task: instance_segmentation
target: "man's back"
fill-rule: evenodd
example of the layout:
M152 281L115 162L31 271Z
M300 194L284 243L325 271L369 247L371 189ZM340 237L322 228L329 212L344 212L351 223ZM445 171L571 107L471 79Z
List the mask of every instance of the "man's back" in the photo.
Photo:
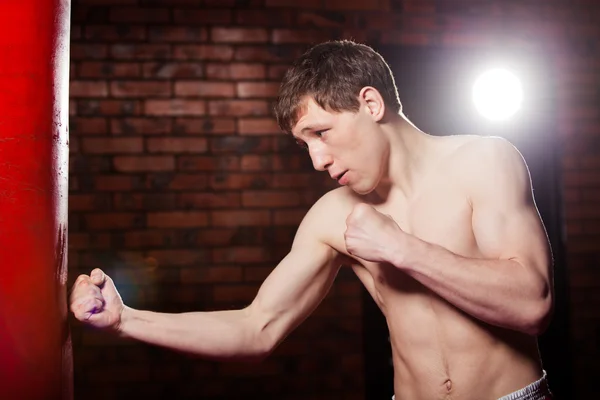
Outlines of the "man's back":
M391 216L404 231L430 243L438 245L458 255L474 258L483 257L473 231L473 211L469 196L469 175L483 173L471 167L477 156L468 161L464 155L478 145L474 141L489 140L471 136L437 137L430 147L435 160L428 171L423 171L423 179L413 183L411 193L390 193L384 201L373 196L360 197L346 188L340 188L328 194L337 197L336 201L329 203L338 205L326 218L331 218L331 247L350 257L348 261L386 317L390 334L395 374L395 391L397 400L421 399L496 399L540 378L541 369L535 337L487 324L465 313L393 265L366 261L350 255L347 251L344 240L345 218L356 204L366 202L382 213Z

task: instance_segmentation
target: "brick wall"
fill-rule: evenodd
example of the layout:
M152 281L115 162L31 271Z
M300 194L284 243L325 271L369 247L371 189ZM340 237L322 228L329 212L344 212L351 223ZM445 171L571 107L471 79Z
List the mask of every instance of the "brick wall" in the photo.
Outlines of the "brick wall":
M598 100L600 61L598 50L600 9L590 1L457 1L247 0L73 0L71 59L70 277L100 266L115 278L126 302L135 307L172 312L240 307L250 302L262 280L288 250L297 224L312 202L328 188L322 176L312 171L308 158L286 136L279 134L269 111L280 79L288 63L312 43L335 38L351 38L377 46L387 44L458 47L506 44L538 47L555 57L557 73L557 127L564 146L563 160L574 367L578 398L590 397L597 367L600 306L598 261L600 253L600 172L600 132ZM344 273L321 307L262 366L212 363L149 346L118 340L73 324L76 396L88 399L162 395L166 398L234 398L252 392L263 398L364 398L360 289L355 278Z

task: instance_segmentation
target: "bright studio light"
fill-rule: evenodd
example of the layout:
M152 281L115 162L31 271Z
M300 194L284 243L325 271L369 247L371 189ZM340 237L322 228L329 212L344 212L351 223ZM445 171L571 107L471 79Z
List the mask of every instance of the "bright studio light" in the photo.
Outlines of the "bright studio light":
M522 103L523 97L522 87L520 81L515 75L504 69L494 69L486 72L479 76L475 82L473 89L473 99L476 109L485 117L491 120L498 121L507 119L515 114L519 109Z

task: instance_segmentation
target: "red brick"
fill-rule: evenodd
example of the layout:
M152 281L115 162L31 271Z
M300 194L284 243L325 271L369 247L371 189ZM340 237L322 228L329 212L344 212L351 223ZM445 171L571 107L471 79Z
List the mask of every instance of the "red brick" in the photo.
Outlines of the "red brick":
M406 32L393 31L389 32L383 32L381 38L381 43L386 44L403 44L421 46L427 45L431 43L432 39L432 35L425 33L416 33Z
M587 253L597 253L600 246L600 236L596 235L597 236L588 236L580 237L576 240L572 240L567 247L567 251L574 254ZM576 274L572 274L572 278L581 276L581 272ZM595 279L593 285L598 286L599 279ZM596 273L600 274L600 270ZM572 280L571 282L572 286L573 284Z
M279 83L265 82L239 82L237 85L237 93L238 97L243 98L275 98L277 97L280 85Z
M149 28L148 38L152 42L193 42L206 41L208 37L207 29L203 27L191 26L153 26Z
M264 4L268 7L284 7L307 8L323 8L323 0L307 0L300 2L296 0L266 0Z
M143 142L142 138L84 138L82 141L82 152L90 154L111 154L134 153L141 153L143 150Z
M243 155L241 161L240 167L242 171L267 171L272 170L272 156L264 155L260 155L251 154L247 155Z
M306 171L310 164L310 159L307 154L303 154L297 155L298 154L288 155L282 156L274 157L272 166L273 170L280 171L285 171L289 172L298 171Z
M92 249L109 249L111 246L111 236L106 233L75 233L71 232L69 235L69 244L68 242L69 249L87 250Z
M226 173L213 173L210 177L209 186L213 189L218 190L227 189L225 190L246 189L259 189L272 187L272 182L274 178L272 174L252 174L244 173L246 174Z
M232 156L221 156L217 157L213 156L183 156L178 158L177 169L183 171L235 171L240 169L240 161L238 157Z
M269 275L273 271L274 267L272 266L266 267L262 267L250 266L245 268L244 269L244 281L253 282L263 282Z
M133 181L131 176L117 175L94 175L94 188L99 191L127 191L132 190L134 186Z
M600 201L600 189L586 188L585 188L582 193L581 198L586 201L594 201L592 202ZM568 196L569 190L567 188L566 193L566 195L568 199Z
M302 220L306 214L307 210L303 209L293 209L291 210L276 210L274 214L274 225L291 225L295 226L299 225Z
M209 101L209 114L215 116L235 116L239 117L248 116L263 116L269 113L268 103L266 101L256 100L238 100L218 101Z
M71 26L70 33L70 40L75 41L73 40L78 40L82 38L82 29L81 25L76 25L72 24Z
M580 157L578 157L579 165L580 163L581 168L588 169L592 169L599 170L600 168L600 155L583 155Z
M258 292L258 287L255 285L219 285L214 288L214 300L220 302L251 302ZM225 375L234 376L239 373L239 368L228 367L235 370L228 372L222 370L226 368L221 368L221 373ZM257 374L266 374L265 370L261 370ZM272 374L274 374L282 371L278 370Z
M108 97L108 90L107 83L103 81L70 81L69 95L74 98L80 97Z
M139 226L143 223L143 219L139 214L129 213L118 213L114 212L112 213L97 213L85 215L86 227L92 230L126 229L128 229Z
M171 156L120 156L114 158L114 166L117 171L128 172L137 172L160 171L170 171L175 169L175 159Z
M107 116L116 115L135 115L140 114L142 109L141 102L137 100L80 100L78 103L77 108L80 115L103 115Z
M86 378L91 383L101 383L105 385L108 383L115 383L119 382L124 383L137 383L148 382L151 378L151 369L149 364L145 365L131 365L114 365L109 369L101 367L89 367L87 371ZM84 343L84 345L89 345L89 343ZM105 397L108 394L104 393Z
M233 83L202 81L177 81L175 84L175 95L182 97L234 97L235 93L235 88Z
M156 176L148 176L147 187L157 190L167 190L178 191L182 190L186 191L193 190L200 190L205 189L208 185L208 177L204 174L179 173L175 175L171 174L159 174Z
M243 275L243 269L239 266L218 265L220 266L203 267L199 268L181 268L181 279L182 283L221 283L238 282L242 281Z
M435 12L435 5L433 0L425 0L427 1L419 0L404 0L402 4L403 4L403 11L413 13L430 13Z
M280 29L273 29L271 41L276 44L292 43L299 44L315 44L329 40L330 40L330 36L325 32L320 30Z
M234 119L220 118L177 118L174 123L173 131L182 134L204 134L209 135L232 134L236 131Z
M167 97L171 95L171 86L169 82L163 81L115 81L117 82L112 82L110 87L111 93L114 97Z
M206 102L202 100L184 100L180 99L162 100L149 100L145 101L145 112L147 115L166 116L174 116L193 115L197 116L205 114Z
M493 39L491 35L480 34L445 33L443 32L441 42L443 45L452 46L456 45L459 46L485 46L493 44Z
M70 60L75 60L105 59L108 55L108 46L105 44L76 43L72 43L70 46Z
M220 24L218 25L229 24L232 20L232 12L228 9L176 9L174 12L174 22L177 24Z
M210 148L213 153L222 153L226 152L243 153L253 152L258 153L271 151L273 150L272 141L267 137L251 137L229 136L223 136L210 139Z
M149 135L166 134L172 132L171 119L167 118L145 118L141 117L139 118L113 118L111 121L111 133L115 135Z
M147 210L159 210L176 208L176 196L172 193L115 193L113 197L113 206L115 210L121 211L138 210L142 211Z
M80 194L70 193L68 201L69 211L86 211L101 210L103 211L110 207L110 198L105 194Z
M266 67L264 64L248 63L228 63L224 64L218 63L208 63L206 66L206 75L208 78L219 79L232 79L236 80L243 79L263 79L266 75Z
M203 153L207 151L208 144L207 139L201 138L194 138L168 137L166 138L149 138L146 142L148 151L151 153Z
M271 27L276 26L288 26L293 24L293 16L291 10L279 10L249 9L244 10L236 10L235 17L237 23L242 25L265 26Z
M114 78L141 77L141 68L138 63L116 62L99 62L90 61L86 62L82 62L78 68L78 76L84 78Z
M160 266L177 266L202 265L209 261L205 250L188 250L178 249L176 250L153 250L148 252L148 256L156 260L157 264Z
M600 207L597 206L596 202L591 203L580 203L575 207L568 207L566 210L566 216L567 220L576 219L591 219L600 218Z
M218 43L264 43L268 41L269 37L266 29L262 28L211 28L211 40Z
M298 206L300 203L300 197L297 191L245 191L242 195L242 201L243 207L276 208L283 207Z
M217 227L251 226L265 226L269 225L271 221L270 212L262 210L254 211L242 210L236 211L229 210L225 211L215 211L211 212L211 225Z
M256 262L264 262L269 260L268 250L262 247L238 246L240 247L217 248L213 249L213 260L216 262L228 262L226 263L235 262L249 263Z
M71 134L84 135L91 135L106 134L108 131L108 125L106 119L102 117L73 117L71 120Z
M168 63L144 63L143 68L143 76L147 78L162 79L185 78L199 78L204 76L203 67L201 63L187 62L172 62Z
M129 59L146 60L167 59L170 55L170 48L168 44L156 44L137 43L133 44L115 44L110 47L110 54L116 59Z
M290 62L301 54L302 52L299 47L295 49L291 49L287 47L281 47L245 45L236 46L234 58L236 61L253 62L279 62L288 61Z
M373 0L369 1L357 0L325 0L325 8L333 10L348 10L371 11L377 11L381 12L390 11L390 0Z
M173 50L175 59L182 60L206 60L225 61L229 61L233 58L234 52L233 46L225 45L176 45Z
M261 135L282 134L281 130L274 118L240 118L238 121L238 130L239 134L244 135Z
M208 225L208 215L206 212L194 211L175 211L171 212L149 213L147 215L147 227L164 228L171 228L200 227Z
M159 247L164 245L168 243L169 234L162 230L145 230L141 231L128 231L123 234L125 247L130 248Z
M69 102L69 114L70 116L74 116L78 114L77 111L77 101L73 100L75 99L70 99Z
M138 41L146 39L146 30L144 26L137 26L123 25L119 26L109 25L87 25L85 28L85 38L94 41Z
M566 187L573 187L596 186L600 186L600 174L590 171L564 171L563 176L564 182Z
M235 234L236 230L235 228L214 228L209 229L203 229L197 232L197 244L203 246L221 246L226 245L231 243L232 238Z
M281 65L271 65L269 66L267 75L269 79L277 80L278 81L282 80L282 79L287 71L290 67L289 65L285 64Z
M170 10L167 8L146 8L138 6L132 7L120 7L111 9L110 16L110 22L145 23L170 22Z
M202 209L207 208L213 209L224 208L226 209L231 208L239 208L241 205L241 201L240 194L235 192L231 192L227 193L183 193L178 196L177 204L180 208L189 209L198 208Z

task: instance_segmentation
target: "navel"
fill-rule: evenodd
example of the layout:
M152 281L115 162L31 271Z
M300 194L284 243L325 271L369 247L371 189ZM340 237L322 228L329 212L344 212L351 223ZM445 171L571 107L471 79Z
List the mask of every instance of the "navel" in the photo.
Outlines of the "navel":
M452 381L449 379L447 379L445 383L445 384L447 391L447 392L451 392L452 388Z

